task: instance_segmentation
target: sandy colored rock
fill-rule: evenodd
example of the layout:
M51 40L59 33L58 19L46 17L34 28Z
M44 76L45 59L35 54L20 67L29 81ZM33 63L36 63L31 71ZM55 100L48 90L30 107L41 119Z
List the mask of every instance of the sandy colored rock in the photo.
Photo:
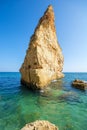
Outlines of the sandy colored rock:
M58 128L53 124L47 121L43 121L45 120L41 121L43 120L38 120L36 121L25 125L21 130L58 130Z
M63 63L64 59L62 53L62 51L59 44L57 40L56 31L54 21L54 12L52 6L48 6L47 10L46 11L39 21L39 22L35 30L35 31L30 40L29 48L27 50L25 58L23 63L20 69L21 75L21 83L24 84L33 89L42 89L47 86L50 82L50 81L55 79L62 78L64 76L62 72L63 67Z

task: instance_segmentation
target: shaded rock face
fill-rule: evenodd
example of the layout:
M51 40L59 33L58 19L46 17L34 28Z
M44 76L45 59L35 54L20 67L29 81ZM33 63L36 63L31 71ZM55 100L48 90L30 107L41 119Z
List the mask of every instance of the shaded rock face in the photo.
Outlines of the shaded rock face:
M20 130L58 130L58 128L53 124L47 121L42 120L44 121L38 120L32 123L27 124Z
M82 90L86 90L87 88L87 81L79 80L77 79L72 82L72 86L78 89Z
M27 50L25 58L23 63L20 69L21 75L21 83L27 85L27 86L32 88L33 89L42 89L50 83L50 81L56 79L61 78L65 75L62 74L63 64L64 59L62 53L62 51L59 45L57 40L56 31L54 23L54 12L52 6L48 6L48 7L42 18L40 19L38 24L33 35L32 36L30 40L29 48Z

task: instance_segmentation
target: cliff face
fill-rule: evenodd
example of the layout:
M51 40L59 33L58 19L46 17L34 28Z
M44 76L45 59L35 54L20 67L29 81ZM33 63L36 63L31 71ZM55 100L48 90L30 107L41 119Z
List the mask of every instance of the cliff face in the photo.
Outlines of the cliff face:
M54 12L52 6L48 6L48 7L42 18L40 19L38 24L33 35L30 40L29 48L27 50L25 58L23 63L20 69L21 75L21 83L33 88L42 89L52 80L60 78L61 78L65 75L62 74L63 64L64 59L63 58L62 52L57 40L56 31L54 23Z

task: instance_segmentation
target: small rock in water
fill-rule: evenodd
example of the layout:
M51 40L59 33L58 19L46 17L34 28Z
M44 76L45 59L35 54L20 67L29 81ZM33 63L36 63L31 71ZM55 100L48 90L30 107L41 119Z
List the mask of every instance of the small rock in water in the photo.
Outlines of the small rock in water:
M86 90L87 88L87 81L79 80L80 79L76 79L72 82L72 86L78 89L82 90Z
M56 126L48 121L42 120L38 120L36 121L25 125L21 130L59 130Z

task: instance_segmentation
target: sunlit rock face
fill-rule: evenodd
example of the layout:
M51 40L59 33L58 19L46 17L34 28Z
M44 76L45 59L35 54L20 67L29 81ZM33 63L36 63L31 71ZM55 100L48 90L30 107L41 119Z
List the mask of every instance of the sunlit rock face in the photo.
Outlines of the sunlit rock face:
M59 130L55 125L47 121L43 120L38 120L36 121L25 125L21 130Z
M26 54L24 61L20 69L21 75L21 83L24 84L30 88L35 89L42 89L46 87L50 82L50 81L55 79L62 78L64 76L62 72L64 59L62 53L62 51L58 42L56 32L54 21L54 12L52 6L48 6L47 10L46 11L39 21L39 22L35 30L35 31L30 40L30 43L28 48Z

